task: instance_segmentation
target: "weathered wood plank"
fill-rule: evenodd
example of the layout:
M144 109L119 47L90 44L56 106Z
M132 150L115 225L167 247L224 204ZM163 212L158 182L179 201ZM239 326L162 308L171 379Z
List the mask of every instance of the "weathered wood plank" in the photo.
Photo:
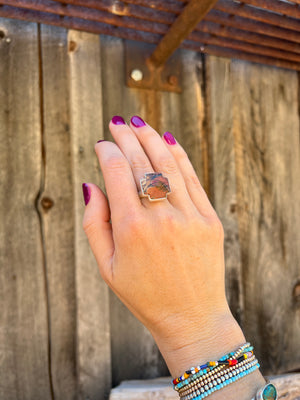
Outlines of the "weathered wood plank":
M223 224L225 236L224 239L224 244L226 271L226 292L228 301L231 309L238 322L242 324L243 299L242 270L237 215L235 166L234 147L234 139L232 129L232 80L234 77L231 73L231 60L211 56L206 58L206 100L208 105L207 110L211 135L211 152L210 167L212 171L211 191L213 199L213 204Z
M0 29L6 36L0 40L0 160L0 182L1 186L0 197L0 263L1 267L0 284L0 398L8 400L26 400L51 399L51 387L48 366L48 346L47 297L45 271L39 215L35 203L40 190L42 162L41 157L41 134L39 88L39 64L37 24L0 19Z
M60 28L41 25L41 65L43 77L43 111L44 147L44 173L40 196L40 211L42 219L48 281L50 317L51 357L51 372L55 399L76 399L76 355L75 348L76 328L75 279L73 197L72 179L71 170L69 96L68 61L67 46L67 30Z
M98 162L94 150L94 144L103 137L102 104L102 92L99 36L75 31L69 31L68 40L69 44L70 78L71 135L72 140L73 176L75 225L75 254L77 314L77 359L78 399L94 399L105 398L108 394L111 382L110 328L109 321L109 303L108 288L101 278L93 255L82 227L82 220L84 208L81 185L84 182L92 182L101 184Z
M235 154L239 228L243 269L243 275L245 314L244 327L247 338L256 345L256 353L261 361L264 373L275 373L298 369L300 365L299 349L300 337L300 326L299 303L293 293L295 285L299 281L300 249L299 244L300 206L299 133L298 94L298 76L295 72L234 61L232 65L233 114L233 130L235 141Z
M119 383L124 379L156 377L167 372L165 364L153 339L149 332L126 308L115 295L111 291L110 296L111 351L112 355L113 386ZM124 42L120 39L103 36L101 40L102 47L103 101L104 123L105 137L111 140L111 136L108 132L108 124L113 115L122 115L128 123L132 115L139 115L151 124L156 124L157 116L153 112L153 106L157 99L155 93L149 90L131 89L125 85Z

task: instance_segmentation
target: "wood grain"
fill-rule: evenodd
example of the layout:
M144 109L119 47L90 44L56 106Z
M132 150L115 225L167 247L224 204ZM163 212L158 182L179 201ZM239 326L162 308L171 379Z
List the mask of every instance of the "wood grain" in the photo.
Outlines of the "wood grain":
M73 210L74 206L71 167L71 152L68 63L67 44L67 31L62 28L41 25L41 61L43 100L41 107L43 122L43 181L39 198L39 207L42 221L47 270L47 276L49 295L50 321L51 355L51 370L54 396L56 400L61 399L76 399L76 354L75 350L76 328L76 321L74 251L74 219Z
M6 35L0 42L0 154L0 182L1 186L0 197L1 201L0 214L0 310L0 398L8 400L28 400L51 399L51 382L49 373L48 334L48 311L45 269L39 213L36 208L36 200L40 190L42 175L40 105L39 90L39 64L37 24L0 19L0 28Z
M298 369L300 364L299 344L300 340L300 329L299 304L296 305L293 292L300 275L299 218L299 188L300 175L299 166L299 126L298 103L298 75L294 72L235 61L232 64L233 128L235 153L239 230L243 269L243 277L245 313L244 327L247 338L256 345L256 354L261 361L264 373L276 373Z
M75 227L75 264L77 335L77 363L78 399L87 399L94 400L108 396L111 380L110 328L109 317L109 303L108 288L100 276L97 265L82 227L82 221L84 209L81 186L83 182L93 182L101 185L98 162L94 150L95 143L103 137L102 96L102 87L100 57L101 59L99 36L75 31L69 31L68 38L70 69L70 102L72 147L71 145Z
M212 170L212 187L211 191L213 198L213 204L223 224L225 236L224 239L225 263L226 267L226 292L228 301L233 314L241 325L243 321L243 297L242 270L239 237L237 213L236 184L236 169L234 151L234 139L232 129L232 122L233 118L232 107L232 80L234 77L231 73L231 60L211 56L206 59L206 102L210 105L207 108L210 130L211 128L211 150L210 167Z

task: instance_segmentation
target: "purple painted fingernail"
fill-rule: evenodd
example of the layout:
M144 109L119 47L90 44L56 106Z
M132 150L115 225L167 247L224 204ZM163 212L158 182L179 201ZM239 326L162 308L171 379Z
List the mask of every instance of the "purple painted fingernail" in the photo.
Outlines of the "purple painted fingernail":
M104 141L106 140L101 140L97 141L97 143L99 143Z
M146 125L144 121L139 117L138 116L134 116L131 118L131 122L133 126L137 128L142 127Z
M85 204L86 206L89 202L91 197L91 190L89 186L85 183L83 183L82 185L83 195Z
M165 132L163 136L164 140L168 143L167 144L171 145L175 145L176 143L176 141L172 134L169 132Z
M114 116L112 119L112 123L115 125L124 125L125 123L124 119L120 116Z

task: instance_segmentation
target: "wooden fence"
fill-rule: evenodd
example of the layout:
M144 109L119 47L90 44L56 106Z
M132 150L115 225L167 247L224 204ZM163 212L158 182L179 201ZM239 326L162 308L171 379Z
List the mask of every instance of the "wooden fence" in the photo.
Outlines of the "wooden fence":
M300 219L299 204L299 80L296 72L233 60L210 57L204 58L197 53L182 50L183 92L179 94L127 88L125 84L124 40L7 19L0 19L0 330L0 398L7 400L64 399L101 400L106 398L112 386L125 379L144 379L168 374L166 367L149 333L125 308L102 281L82 228L83 202L81 190L82 181L103 184L94 150L95 141L111 137L106 126L113 115L122 115L128 120L134 114L140 115L160 131L170 130L188 151L196 170L222 221L226 232L227 291L232 310L245 331L246 336L255 346L265 375L300 369L300 257L299 234Z

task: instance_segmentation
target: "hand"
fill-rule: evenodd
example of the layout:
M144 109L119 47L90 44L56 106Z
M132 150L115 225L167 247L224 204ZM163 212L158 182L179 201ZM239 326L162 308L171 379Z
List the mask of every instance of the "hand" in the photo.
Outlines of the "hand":
M195 362L205 361L211 357L218 357L236 348L246 340L231 314L225 296L223 241L223 229L220 221L208 199L184 150L168 132L162 139L152 128L136 117L132 119L130 126L126 125L120 117L114 117L109 127L116 144L105 141L96 144L95 148L103 174L107 193L107 198L96 185L88 183L90 200L85 209L83 225L103 278L121 300L150 331L155 339L173 375L179 374ZM172 191L166 200L151 203L147 198L139 199L139 182L146 172L162 172L169 180Z

